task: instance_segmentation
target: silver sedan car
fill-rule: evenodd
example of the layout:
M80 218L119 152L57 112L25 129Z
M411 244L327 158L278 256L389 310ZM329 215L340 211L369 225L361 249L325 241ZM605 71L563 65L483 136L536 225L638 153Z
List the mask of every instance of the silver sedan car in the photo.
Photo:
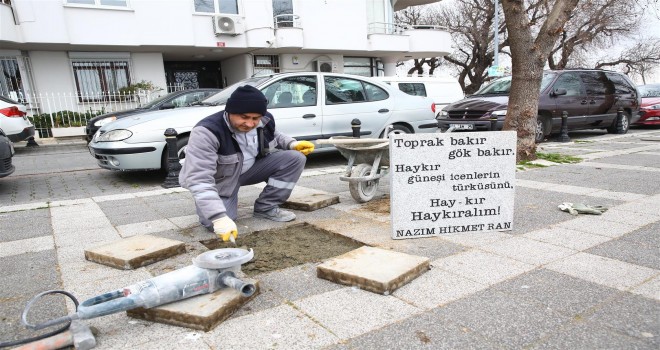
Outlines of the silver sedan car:
M338 136L352 136L351 121L356 118L361 121L361 136L366 137L382 137L388 125L393 132L412 133L436 131L434 104L430 98L409 95L384 83L360 76L332 73L310 72L296 72L249 78L232 85L213 95L196 106L146 113L121 119L102 126L89 144L90 151L102 168L114 170L141 170L166 169L167 152L164 131L170 127L177 131L177 150L180 159L185 159L185 149L191 129L202 119L223 109L228 98L237 87L248 84L259 88L269 100L268 110L274 115L278 131L297 139L313 141Z

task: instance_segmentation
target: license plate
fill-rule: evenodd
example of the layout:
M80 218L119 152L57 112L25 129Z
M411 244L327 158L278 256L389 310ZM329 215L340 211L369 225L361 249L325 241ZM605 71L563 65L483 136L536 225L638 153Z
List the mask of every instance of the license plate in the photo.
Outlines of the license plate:
M474 125L472 124L449 124L450 128L453 128L457 130L472 130L474 129Z

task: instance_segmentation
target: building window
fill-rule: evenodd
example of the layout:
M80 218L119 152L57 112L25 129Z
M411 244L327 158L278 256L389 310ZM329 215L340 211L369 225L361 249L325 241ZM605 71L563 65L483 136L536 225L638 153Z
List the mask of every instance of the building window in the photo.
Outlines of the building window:
M383 64L379 60L375 58L363 57L344 57L344 73L357 75L369 77L374 76L379 76L384 70Z
M280 72L279 61L279 57L276 55L254 55L253 66L254 76L274 74Z
M194 6L195 12L204 13L211 13L234 14L238 14L238 7L237 0L194 0Z
M119 98L119 90L124 87L130 85L129 61L73 61L72 64L76 86L80 97L80 101L98 101Z
M24 94L21 73L18 59L11 57L0 57L0 95L8 97L16 101L23 103L25 102L25 96Z
M124 7L128 7L127 0L66 0L67 5L68 4L88 5L95 6L103 6Z
M273 12L274 18L275 28L290 27L294 27L294 23L295 19L293 13L293 5L292 0L272 0L273 8Z

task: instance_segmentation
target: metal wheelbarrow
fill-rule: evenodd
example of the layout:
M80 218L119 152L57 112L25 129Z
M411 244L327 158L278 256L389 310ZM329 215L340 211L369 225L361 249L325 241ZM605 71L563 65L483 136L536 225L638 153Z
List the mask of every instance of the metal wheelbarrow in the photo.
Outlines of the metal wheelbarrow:
M342 155L348 160L348 164L344 173L340 180L348 182L351 195L357 202L362 203L370 201L376 193L380 178L386 176L389 172L389 139L363 139L337 136L324 140L317 140L316 144L331 144L335 146Z

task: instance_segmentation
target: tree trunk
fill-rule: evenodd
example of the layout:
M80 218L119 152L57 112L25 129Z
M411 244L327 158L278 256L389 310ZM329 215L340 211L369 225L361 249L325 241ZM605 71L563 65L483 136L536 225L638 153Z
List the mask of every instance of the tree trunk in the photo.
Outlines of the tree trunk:
M536 38L533 38L524 0L501 0L505 15L512 60L512 83L509 98L507 114L504 124L503 130L515 130L517 134L517 161L536 159L536 152L535 135L540 85L544 66L555 42L562 31L562 27L577 4L578 0L556 0L545 22L542 26Z

